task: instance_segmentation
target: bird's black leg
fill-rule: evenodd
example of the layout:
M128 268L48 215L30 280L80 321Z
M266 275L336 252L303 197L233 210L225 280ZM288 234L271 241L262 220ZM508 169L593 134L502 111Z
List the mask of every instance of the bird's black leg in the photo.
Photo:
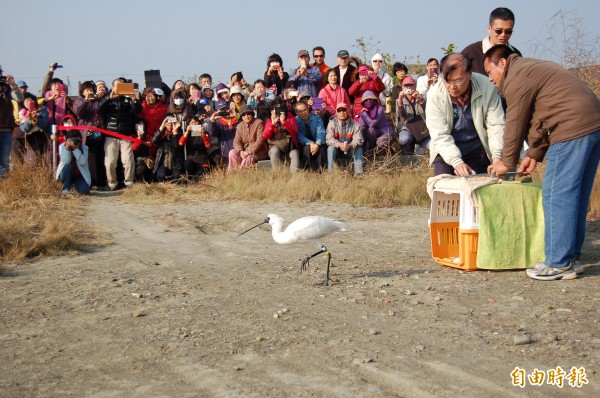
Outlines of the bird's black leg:
M331 255L330 252L327 251L327 248L326 250L327 258L328 260L326 273L325 286L328 286L328 282L330 281L334 282L333 281L329 276L329 272L330 268Z
M311 259L321 254L326 254L327 256L328 264L327 262L326 276L325 283L324 281L325 286L328 286L328 281L333 281L329 276L331 257L331 255L327 248L323 245L322 244L321 251L315 253L307 257L303 260L302 261L300 271L301 272L305 271L309 264L310 259Z
M327 248L323 245L322 244L321 250L309 256L302 260L300 270L301 273L306 270L309 265L309 260L319 255L324 253L328 253Z

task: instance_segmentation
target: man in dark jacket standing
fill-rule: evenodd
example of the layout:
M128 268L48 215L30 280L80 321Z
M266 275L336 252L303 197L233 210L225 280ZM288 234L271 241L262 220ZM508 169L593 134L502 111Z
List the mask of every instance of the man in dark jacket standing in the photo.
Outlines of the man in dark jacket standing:
M463 49L461 53L470 59L472 64L472 71L478 73L486 75L483 64L484 53L494 45L505 45L519 55L522 55L517 49L509 44L509 40L512 34L515 22L515 17L513 13L510 9L501 7L493 10L490 15L488 27L488 36L482 40L471 44Z
M12 132L16 124L14 114L13 99L18 102L23 102L24 98L23 94L17 86L12 75L2 76L2 68L0 65L0 179L10 170L10 155L12 143Z
M552 62L520 57L504 45L493 46L484 56L484 66L490 80L506 100L508 106L505 125L502 160L489 168L499 176L516 167L524 140L528 141L529 149L517 170L526 174L530 174L546 155L546 167L542 187L545 222L545 262L527 270L527 275L538 280L574 279L577 273L584 272L579 260L585 236L586 219L592 187L600 159L600 100L579 78L559 65Z
M98 112L105 125L106 129L127 136L133 137L135 134L134 124L136 115L143 109L138 99L135 95L122 95L118 93L117 84L126 82L124 78L118 78L112 82L112 90L108 99L100 105ZM106 136L104 141L105 159L105 164L108 182L108 186L110 190L115 190L118 185L116 169L119 156L120 153L124 169L124 182L126 187L132 186L135 178L135 165L134 156L132 148L132 141L108 136Z
M338 77L338 84L348 92L353 83L353 76L356 70L356 67L350 64L350 56L348 50L340 50L337 54L338 65L333 68L335 72ZM350 96L350 103L354 103L354 97Z

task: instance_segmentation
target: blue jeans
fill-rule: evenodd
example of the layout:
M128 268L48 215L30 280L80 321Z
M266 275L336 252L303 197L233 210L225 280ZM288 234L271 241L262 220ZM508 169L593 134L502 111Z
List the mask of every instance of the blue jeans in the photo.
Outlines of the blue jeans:
M337 158L349 159L353 159L354 174L362 174L363 170L363 147L358 147L345 153L339 149L333 146L327 146L327 152L328 170L330 173L333 169L333 166Z
M6 130L4 131L0 131L0 178L4 176L5 174L9 172L10 168L10 155L12 143L12 131Z
M77 192L81 194L89 194L90 190L90 187L85 180L81 175L75 178L74 173L73 167L70 163L64 165L61 171L60 175L60 179L63 184L63 190L70 190L71 186L74 186Z
M564 267L579 257L584 242L586 225L586 219L592 187L600 159L600 129L583 137L550 145L546 155L546 169L542 184L543 202L543 207L545 219L545 264L552 267Z

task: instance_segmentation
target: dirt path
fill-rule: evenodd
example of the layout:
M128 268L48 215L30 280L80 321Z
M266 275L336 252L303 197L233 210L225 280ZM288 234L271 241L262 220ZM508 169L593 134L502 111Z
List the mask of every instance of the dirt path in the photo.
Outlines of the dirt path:
M108 230L115 244L76 256L42 260L10 268L0 280L3 297L0 312L0 397L437 397L586 396L600 396L600 381L596 372L600 359L598 266L589 266L584 276L573 281L536 284L521 272L462 272L437 265L430 258L426 208L369 209L341 205L221 203L145 206L126 204L117 197L91 197L86 219ZM335 283L327 288L316 284L324 278L325 259L314 259L307 273L299 273L299 259L316 250L310 245L279 246L272 241L267 225L237 239L237 233L259 222L271 211L290 221L305 215L321 215L346 221L350 229L323 240L333 254ZM584 367L589 383L581 388L566 387L526 385L524 390L511 384L511 372L518 366L530 374L535 368L546 371L560 366L568 373L571 367ZM598 228L592 224L586 249L590 262L600 261ZM514 345L514 335L530 335L532 344Z

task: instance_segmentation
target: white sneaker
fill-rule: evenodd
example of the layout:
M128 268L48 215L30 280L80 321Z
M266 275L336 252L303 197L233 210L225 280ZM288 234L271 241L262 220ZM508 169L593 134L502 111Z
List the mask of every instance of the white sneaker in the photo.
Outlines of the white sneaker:
M532 268L526 270L526 275L534 279L541 280L567 280L574 279L578 276L571 264L564 267L557 268L553 267L549 267L543 263L538 263Z
M582 274L585 270L584 266L583 265L580 260L574 260L576 261L572 261L570 264L577 275L578 274Z

